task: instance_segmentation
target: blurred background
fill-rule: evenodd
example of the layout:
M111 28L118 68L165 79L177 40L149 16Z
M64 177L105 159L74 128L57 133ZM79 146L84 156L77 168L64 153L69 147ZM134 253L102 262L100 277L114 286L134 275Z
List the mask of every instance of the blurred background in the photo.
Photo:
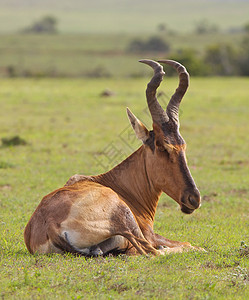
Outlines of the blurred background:
M162 58L170 58L182 62L188 69L192 76L249 76L249 0L135 0L59 0L0 0L0 77L138 77L146 75L150 70L136 63L138 59L145 58L157 59Z

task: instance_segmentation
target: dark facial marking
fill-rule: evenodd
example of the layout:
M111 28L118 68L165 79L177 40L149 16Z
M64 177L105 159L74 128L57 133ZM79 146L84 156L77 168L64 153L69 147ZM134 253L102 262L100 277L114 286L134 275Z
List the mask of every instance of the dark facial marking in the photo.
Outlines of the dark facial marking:
M145 145L149 146L153 153L155 150L155 142L154 144L155 139L155 135L153 131L150 131L149 134L149 138L146 140Z
M191 188L195 187L195 183L191 175L189 170L185 159L184 154L183 152L179 152L178 158L178 162L180 167L181 173L183 176L183 178L187 187L190 188Z

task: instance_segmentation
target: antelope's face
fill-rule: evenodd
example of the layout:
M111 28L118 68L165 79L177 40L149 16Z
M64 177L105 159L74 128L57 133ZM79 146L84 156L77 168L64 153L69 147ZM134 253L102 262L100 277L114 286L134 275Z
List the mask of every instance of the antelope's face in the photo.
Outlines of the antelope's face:
M198 190L188 168L185 154L186 146L185 142L179 132L179 126L178 111L180 102L188 87L189 76L185 68L177 62L167 60L163 62L171 65L176 68L179 74L180 81L179 86L169 103L165 112L156 99L156 90L162 80L164 73L160 64L149 60L143 60L143 62L153 67L155 73L146 90L148 106L150 110L153 122L153 131L149 132L145 126L128 110L128 116L138 138L142 140L144 144L146 156L146 166L148 177L155 188L166 193L180 205L182 212L189 214L199 207L201 203L201 198Z
M154 150L146 148L148 159L148 170L151 170L151 177L156 188L163 191L172 198L180 205L182 212L189 214L191 213L200 206L201 200L200 194L191 175L188 167L185 153L186 149L186 145L183 139L178 132L172 132L172 126L166 126L166 124L162 130L161 126L155 124L153 125L154 139Z

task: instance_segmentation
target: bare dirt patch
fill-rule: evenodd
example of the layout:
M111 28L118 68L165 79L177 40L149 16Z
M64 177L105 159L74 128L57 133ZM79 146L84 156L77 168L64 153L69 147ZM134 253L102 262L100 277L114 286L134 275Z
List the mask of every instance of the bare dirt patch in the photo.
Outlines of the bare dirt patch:
M4 185L0 185L0 191L2 191L11 190L12 188L10 184L6 184Z

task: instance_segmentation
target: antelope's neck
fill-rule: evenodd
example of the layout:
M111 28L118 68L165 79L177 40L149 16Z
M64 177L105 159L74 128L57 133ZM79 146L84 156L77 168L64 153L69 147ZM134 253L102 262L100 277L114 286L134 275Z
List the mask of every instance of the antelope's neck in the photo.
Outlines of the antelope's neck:
M97 176L93 176L94 181L95 181L114 190L127 204L133 212L139 224L146 224L153 228L154 218L158 201L161 192L155 189L148 175L146 167L145 151L143 145L135 152L121 163L108 172Z

